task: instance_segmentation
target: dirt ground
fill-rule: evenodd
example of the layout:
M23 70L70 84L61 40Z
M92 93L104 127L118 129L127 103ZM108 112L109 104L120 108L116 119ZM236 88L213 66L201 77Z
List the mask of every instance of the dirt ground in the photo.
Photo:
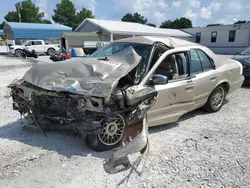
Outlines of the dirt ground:
M38 61L32 60L24 60L0 56L0 188L18 188L22 187L33 188L57 188L112 187L129 187L133 188L140 187L215 187L250 187L250 102L249 98L250 94L250 87L246 85L228 97L225 105L219 112L212 114L208 114L201 110L194 111L186 115L176 123L155 127L149 129L150 149L150 153L142 176L133 173L127 181L129 171L113 175L105 173L103 166L103 162L110 154L110 152L97 153L89 149L82 140L74 137L72 133L62 132L47 132L48 138L43 135L40 130L25 130L19 118L20 116L17 112L12 110L12 105L11 100L4 97L6 94L6 85L16 78L21 78L32 64L48 62L48 57L39 57Z

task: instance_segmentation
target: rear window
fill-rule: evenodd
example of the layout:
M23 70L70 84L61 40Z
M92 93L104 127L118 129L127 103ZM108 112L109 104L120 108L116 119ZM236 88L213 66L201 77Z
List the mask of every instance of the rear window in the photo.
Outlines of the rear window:
M35 41L35 45L42 45L42 42L40 41Z
M194 50L190 50L190 63L191 61L190 69L190 73L194 73L194 74L202 72L202 68L200 60L198 53Z

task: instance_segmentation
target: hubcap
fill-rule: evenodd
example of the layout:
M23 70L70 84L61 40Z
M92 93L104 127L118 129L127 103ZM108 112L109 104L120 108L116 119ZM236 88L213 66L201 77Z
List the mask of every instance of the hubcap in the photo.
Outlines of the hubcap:
M48 52L49 55L54 55L55 53L56 52L52 49L51 48Z
M124 118L120 115L116 116L118 117L104 117L101 121L101 126L102 126L100 135L99 133L98 136L98 137L101 142L106 145L113 145L118 143L122 138L125 125L125 123Z
M16 50L16 52L15 52L17 56L21 56L21 52L22 54L21 50Z
M223 104L225 93L224 89L221 87L219 87L214 93L214 95L212 97L212 102L213 108L217 109Z

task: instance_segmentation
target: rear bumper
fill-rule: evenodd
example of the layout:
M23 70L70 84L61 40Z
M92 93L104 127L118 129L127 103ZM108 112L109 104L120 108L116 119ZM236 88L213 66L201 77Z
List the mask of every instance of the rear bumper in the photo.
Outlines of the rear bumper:
M242 85L245 79L245 77L244 76L240 76L240 78L231 84L230 89L228 93L229 94L235 91L240 88L241 88Z

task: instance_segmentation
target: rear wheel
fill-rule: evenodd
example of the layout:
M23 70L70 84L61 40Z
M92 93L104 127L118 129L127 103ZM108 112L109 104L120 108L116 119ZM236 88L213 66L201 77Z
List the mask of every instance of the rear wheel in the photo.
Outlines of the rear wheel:
M226 90L224 86L223 85L219 85L219 86L215 88L209 97L207 102L204 106L204 109L209 112L216 112L220 110L223 105L223 104L225 100L226 94Z
M110 150L117 147L121 144L124 132L125 125L125 121L123 117L120 115L115 116L117 117L104 117L101 121L101 133L97 135L88 135L86 139L86 141L90 148L94 150L95 151L101 152L102 151Z
M56 53L55 49L51 48L49 48L47 52L47 54L51 56L51 55L55 55L55 51Z
M34 54L34 58L38 58L38 55L35 51Z

